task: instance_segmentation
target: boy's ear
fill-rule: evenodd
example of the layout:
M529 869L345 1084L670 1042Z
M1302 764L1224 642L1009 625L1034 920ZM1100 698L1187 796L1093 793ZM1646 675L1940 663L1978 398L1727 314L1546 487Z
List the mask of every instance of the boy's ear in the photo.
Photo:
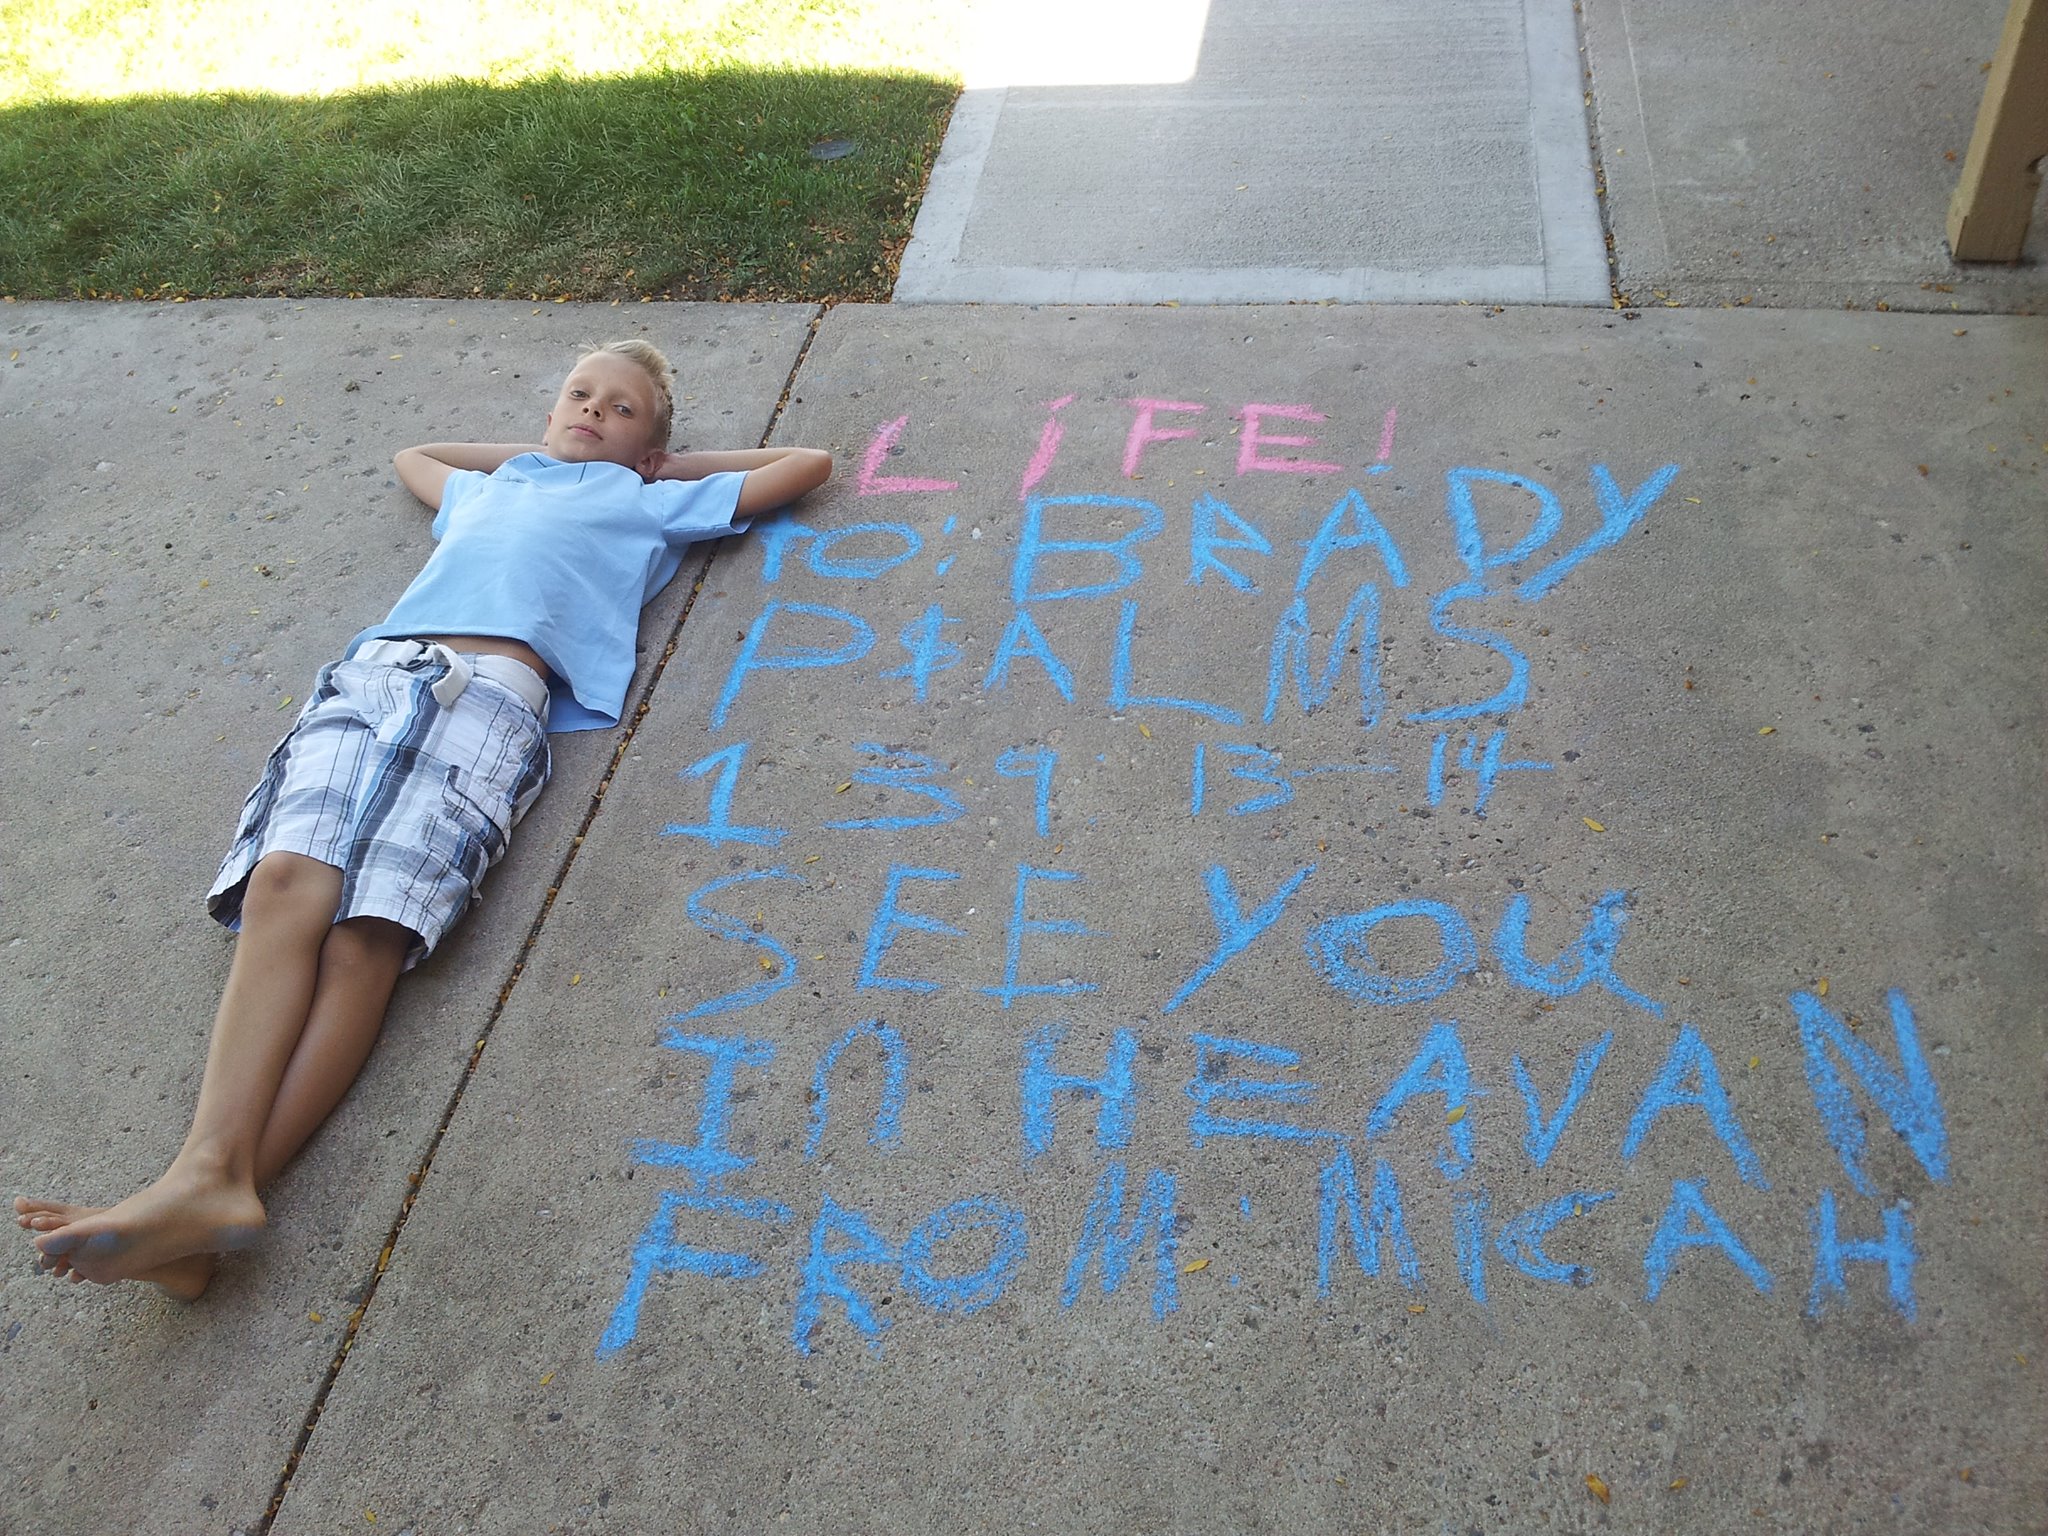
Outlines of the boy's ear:
M649 449L633 466L643 481L651 482L655 480L668 452L665 449L657 446Z

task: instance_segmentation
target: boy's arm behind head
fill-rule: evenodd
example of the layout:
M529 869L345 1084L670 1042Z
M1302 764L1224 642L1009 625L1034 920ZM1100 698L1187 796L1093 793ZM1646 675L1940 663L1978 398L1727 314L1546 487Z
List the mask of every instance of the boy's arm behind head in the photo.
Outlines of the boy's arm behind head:
M737 515L751 518L784 506L826 483L833 469L833 461L829 453L821 449L794 447L769 451L780 455L768 463L747 471L737 508Z
M745 478L734 516L750 519L784 506L826 483L833 469L832 456L824 450L801 447L782 447L746 450L673 452L663 454L650 479L695 480L719 473L743 473Z
M745 476L735 515L750 519L784 506L826 483L834 464L829 452L802 446L716 452L667 453L654 478L697 479L716 473L742 472Z
M402 484L427 506L438 511L447 479L455 470L475 470L490 474L517 454L540 451L538 444L431 443L402 449L394 457L394 466Z

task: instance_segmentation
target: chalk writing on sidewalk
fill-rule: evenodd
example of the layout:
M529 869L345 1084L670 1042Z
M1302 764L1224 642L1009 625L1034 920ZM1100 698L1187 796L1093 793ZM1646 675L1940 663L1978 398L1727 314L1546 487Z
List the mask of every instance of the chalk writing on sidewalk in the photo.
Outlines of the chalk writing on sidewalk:
M1185 1221L1205 1162L1251 1146L1295 1159L1300 1272L1321 1300L1357 1299L1367 1282L1494 1306L1507 1284L1560 1295L1605 1280L1624 1232L1634 1295L1665 1306L1685 1272L1718 1265L1756 1297L1791 1299L1815 1319L1857 1305L1916 1317L1914 1183L1949 1181L1947 1122L1908 993L1884 977L1863 982L1871 1025L1816 988L1786 995L1779 1021L1805 1069L1799 1114L1839 1167L1839 1180L1784 1191L1732 1085L1760 1080L1715 1051L1712 1028L1630 964L1643 890L1474 897L1405 887L1361 897L1344 849L1275 857L1257 829L1313 803L1370 823L1422 811L1526 818L1558 766L1513 744L1541 626L1508 629L1653 515L1667 515L1679 464L1590 463L1567 481L1466 464L1439 467L1439 549L1398 538L1373 505L1395 471L1399 411L1373 414L1370 454L1343 454L1329 413L1288 401L1222 407L1161 395L1129 398L1117 489L1051 492L1081 409L1072 394L1043 402L1016 478L995 500L929 467L940 459L909 411L875 427L836 527L793 517L758 530L758 599L709 695L706 751L675 770L675 819L650 830L720 860L682 900L695 976L729 978L669 1012L656 1048L684 1062L694 1124L687 1135L634 1141L629 1161L661 1174L596 1352L619 1353L672 1286L780 1286L797 1353L844 1332L879 1350L894 1319L979 1313L1018 1285L1042 1284L1064 1309L1109 1304L1129 1285L1156 1322L1183 1307ZM1002 1028L1010 1039L1018 1178L1067 1142L1092 1146L1092 1189L1062 1225L1032 1218L1014 1191L970 1188L893 1227L850 1185L799 1202L762 1185L757 1159L735 1149L733 1121L774 1091L803 1096L806 1163L848 1121L877 1159L920 1156L904 1107L920 1051L913 1009ZM1113 869L1067 855L1059 792L1100 731L1172 727L1173 807L1186 825L1175 910L1207 914L1200 928L1153 932L1145 906L1097 899ZM765 699L794 674L817 674L843 708L917 722L917 740L852 740L840 755L763 771ZM822 879L793 849L816 846L873 892L860 927L821 954L762 916L756 897ZM1288 967L1327 1012L1298 1030L1230 1015L1211 1001L1252 964ZM1590 1002L1656 1031L1546 1029L1506 1056L1474 1048L1511 1003L1555 1017ZM1325 1087L1318 1044L1360 1022L1409 1053L1385 1080ZM1629 1170L1680 1122L1709 1133L1710 1161L1624 1189L1567 1173L1580 1160ZM777 1039L778 996L829 983L850 1007L823 1051ZM959 747L929 705L940 688L972 692L1007 744ZM1228 642L1173 630L1186 587L1240 607ZM1796 1198L1805 1218L1797 1249L1748 1236L1757 1197ZM955 823L1001 816L1006 842L971 863L934 839ZM1170 982L1143 989L1112 956L1141 948L1179 958ZM1481 1183L1481 1138L1531 1176L1513 1185ZM1426 635L1431 676L1389 668L1391 645ZM1868 1132L1881 1122L1909 1153L1874 1173ZM1605 1224L1607 1274L1586 1263L1576 1235ZM1156 489L1171 455L1222 449ZM993 559L977 517L1006 531L1004 558ZM1417 1221L1420 1188L1449 1221Z

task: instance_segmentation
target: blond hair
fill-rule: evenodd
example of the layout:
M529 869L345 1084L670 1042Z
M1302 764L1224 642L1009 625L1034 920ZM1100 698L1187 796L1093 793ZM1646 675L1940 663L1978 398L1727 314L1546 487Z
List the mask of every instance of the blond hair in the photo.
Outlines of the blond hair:
M617 355L635 364L645 372L654 387L657 405L657 418L654 424L655 445L665 450L671 441L674 407L673 389L675 376L670 360L655 346L643 338L630 338L601 344L588 344L578 358L601 354Z

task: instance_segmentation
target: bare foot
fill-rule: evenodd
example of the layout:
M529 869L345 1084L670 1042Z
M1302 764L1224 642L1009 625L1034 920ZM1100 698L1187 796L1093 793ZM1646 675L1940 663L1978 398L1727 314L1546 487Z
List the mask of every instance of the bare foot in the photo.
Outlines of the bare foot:
M213 1253L194 1254L133 1275L133 1279L154 1284L177 1299L189 1301L203 1293L214 1274L219 1259ZM17 1225L37 1233L51 1232L82 1218L100 1215L104 1208L74 1205L59 1202L17 1197L14 1202ZM73 1269L68 1255L42 1255L41 1265L55 1277L69 1276L76 1282L85 1279Z
M266 1222L264 1208L252 1189L174 1167L155 1183L109 1209L68 1222L36 1238L35 1245L46 1257L69 1260L71 1271L99 1284L137 1278L177 1260L244 1247L254 1242Z

